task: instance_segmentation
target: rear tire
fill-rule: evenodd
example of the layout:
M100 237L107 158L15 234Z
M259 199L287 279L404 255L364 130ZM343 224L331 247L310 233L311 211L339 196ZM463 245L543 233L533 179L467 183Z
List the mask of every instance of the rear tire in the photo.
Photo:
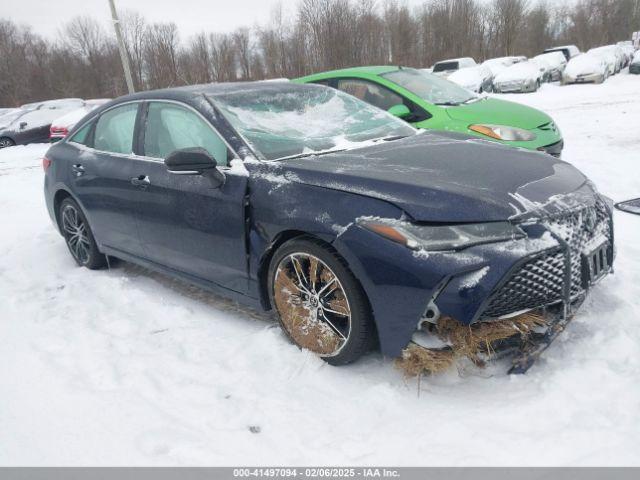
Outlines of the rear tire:
M10 147L15 145L15 143L11 138L7 137L1 137L0 140L0 149Z
M78 265L86 267L90 269L97 269L104 268L107 264L107 258L99 250L87 220L78 204L72 198L66 198L61 203L58 212L59 225L70 253Z
M331 365L342 365L354 362L375 344L376 332L369 304L363 289L344 261L333 248L311 237L299 237L283 244L271 260L268 277L268 287L271 303L278 316L282 328L291 341L299 347L313 351Z

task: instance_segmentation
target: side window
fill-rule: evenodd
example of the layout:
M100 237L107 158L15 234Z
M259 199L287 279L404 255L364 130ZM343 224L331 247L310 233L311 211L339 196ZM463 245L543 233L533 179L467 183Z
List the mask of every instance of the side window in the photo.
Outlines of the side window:
M115 153L126 154L132 153L133 149L134 126L138 108L138 103L133 103L120 106L109 110L100 116L96 124L94 138L94 148L98 150Z
M404 103L402 97L386 88L365 80L355 79L340 79L337 84L337 88L342 91L358 98L370 104L385 110L387 110L393 106Z
M90 134L91 128L94 122L89 122L78 131L71 137L69 141L87 146L89 146Z
M180 149L196 147L204 148L215 158L218 165L224 166L228 164L228 154L226 144L207 122L194 112L175 104L160 102L151 102L149 106L145 130L144 153L148 157L165 158L174 151Z

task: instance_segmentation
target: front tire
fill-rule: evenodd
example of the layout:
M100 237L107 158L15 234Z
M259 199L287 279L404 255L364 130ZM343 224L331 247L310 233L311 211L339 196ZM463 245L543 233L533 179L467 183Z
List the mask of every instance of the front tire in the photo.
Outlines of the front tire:
M59 222L61 230L68 248L73 258L79 266L84 266L90 269L99 269L104 267L107 263L106 256L101 253L98 248L87 220L78 204L72 198L66 198L61 203L59 209Z
M278 315L282 328L292 342L299 347L313 351L330 364L337 365L352 363L362 356L375 341L375 329L366 295L345 262L333 248L313 238L301 237L285 243L275 254L270 264L268 285L271 303Z

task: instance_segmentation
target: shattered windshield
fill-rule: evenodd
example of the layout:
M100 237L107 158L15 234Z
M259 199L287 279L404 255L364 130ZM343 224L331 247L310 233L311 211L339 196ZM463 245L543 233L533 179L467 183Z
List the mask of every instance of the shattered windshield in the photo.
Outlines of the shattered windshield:
M270 161L295 156L302 156L361 147L382 139L392 139L416 134L416 130L386 112L361 101L356 98L331 88L314 85L294 85L277 90L261 88L214 95L212 99L232 125L251 145L257 154Z
M388 73L382 74L382 77L404 88L430 103L438 105L457 105L471 100L478 97L465 89L450 81L428 73L409 68L403 68Z

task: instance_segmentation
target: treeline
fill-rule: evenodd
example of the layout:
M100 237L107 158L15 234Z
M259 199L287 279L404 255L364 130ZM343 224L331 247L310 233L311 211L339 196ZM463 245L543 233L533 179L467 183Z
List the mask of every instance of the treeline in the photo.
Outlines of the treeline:
M565 5L524 0L494 0L488 3L475 0L429 0L417 7L410 7L398 0L300 0L296 7L286 11L282 6L276 7L268 24L260 27L242 27L231 33L203 33L183 38L174 23L149 23L137 12L121 11L121 21L137 90L201 83L297 76L328 69L370 64L399 64L425 68L440 59L471 55L477 60L506 55L534 55L549 45L572 43L583 49L629 39L633 30L640 30L640 0L581 0ZM43 38L28 27L0 18L0 106L13 106L28 102L69 96L86 98L113 97L127 93L113 30L104 21L89 17L76 17L69 20L55 40Z

